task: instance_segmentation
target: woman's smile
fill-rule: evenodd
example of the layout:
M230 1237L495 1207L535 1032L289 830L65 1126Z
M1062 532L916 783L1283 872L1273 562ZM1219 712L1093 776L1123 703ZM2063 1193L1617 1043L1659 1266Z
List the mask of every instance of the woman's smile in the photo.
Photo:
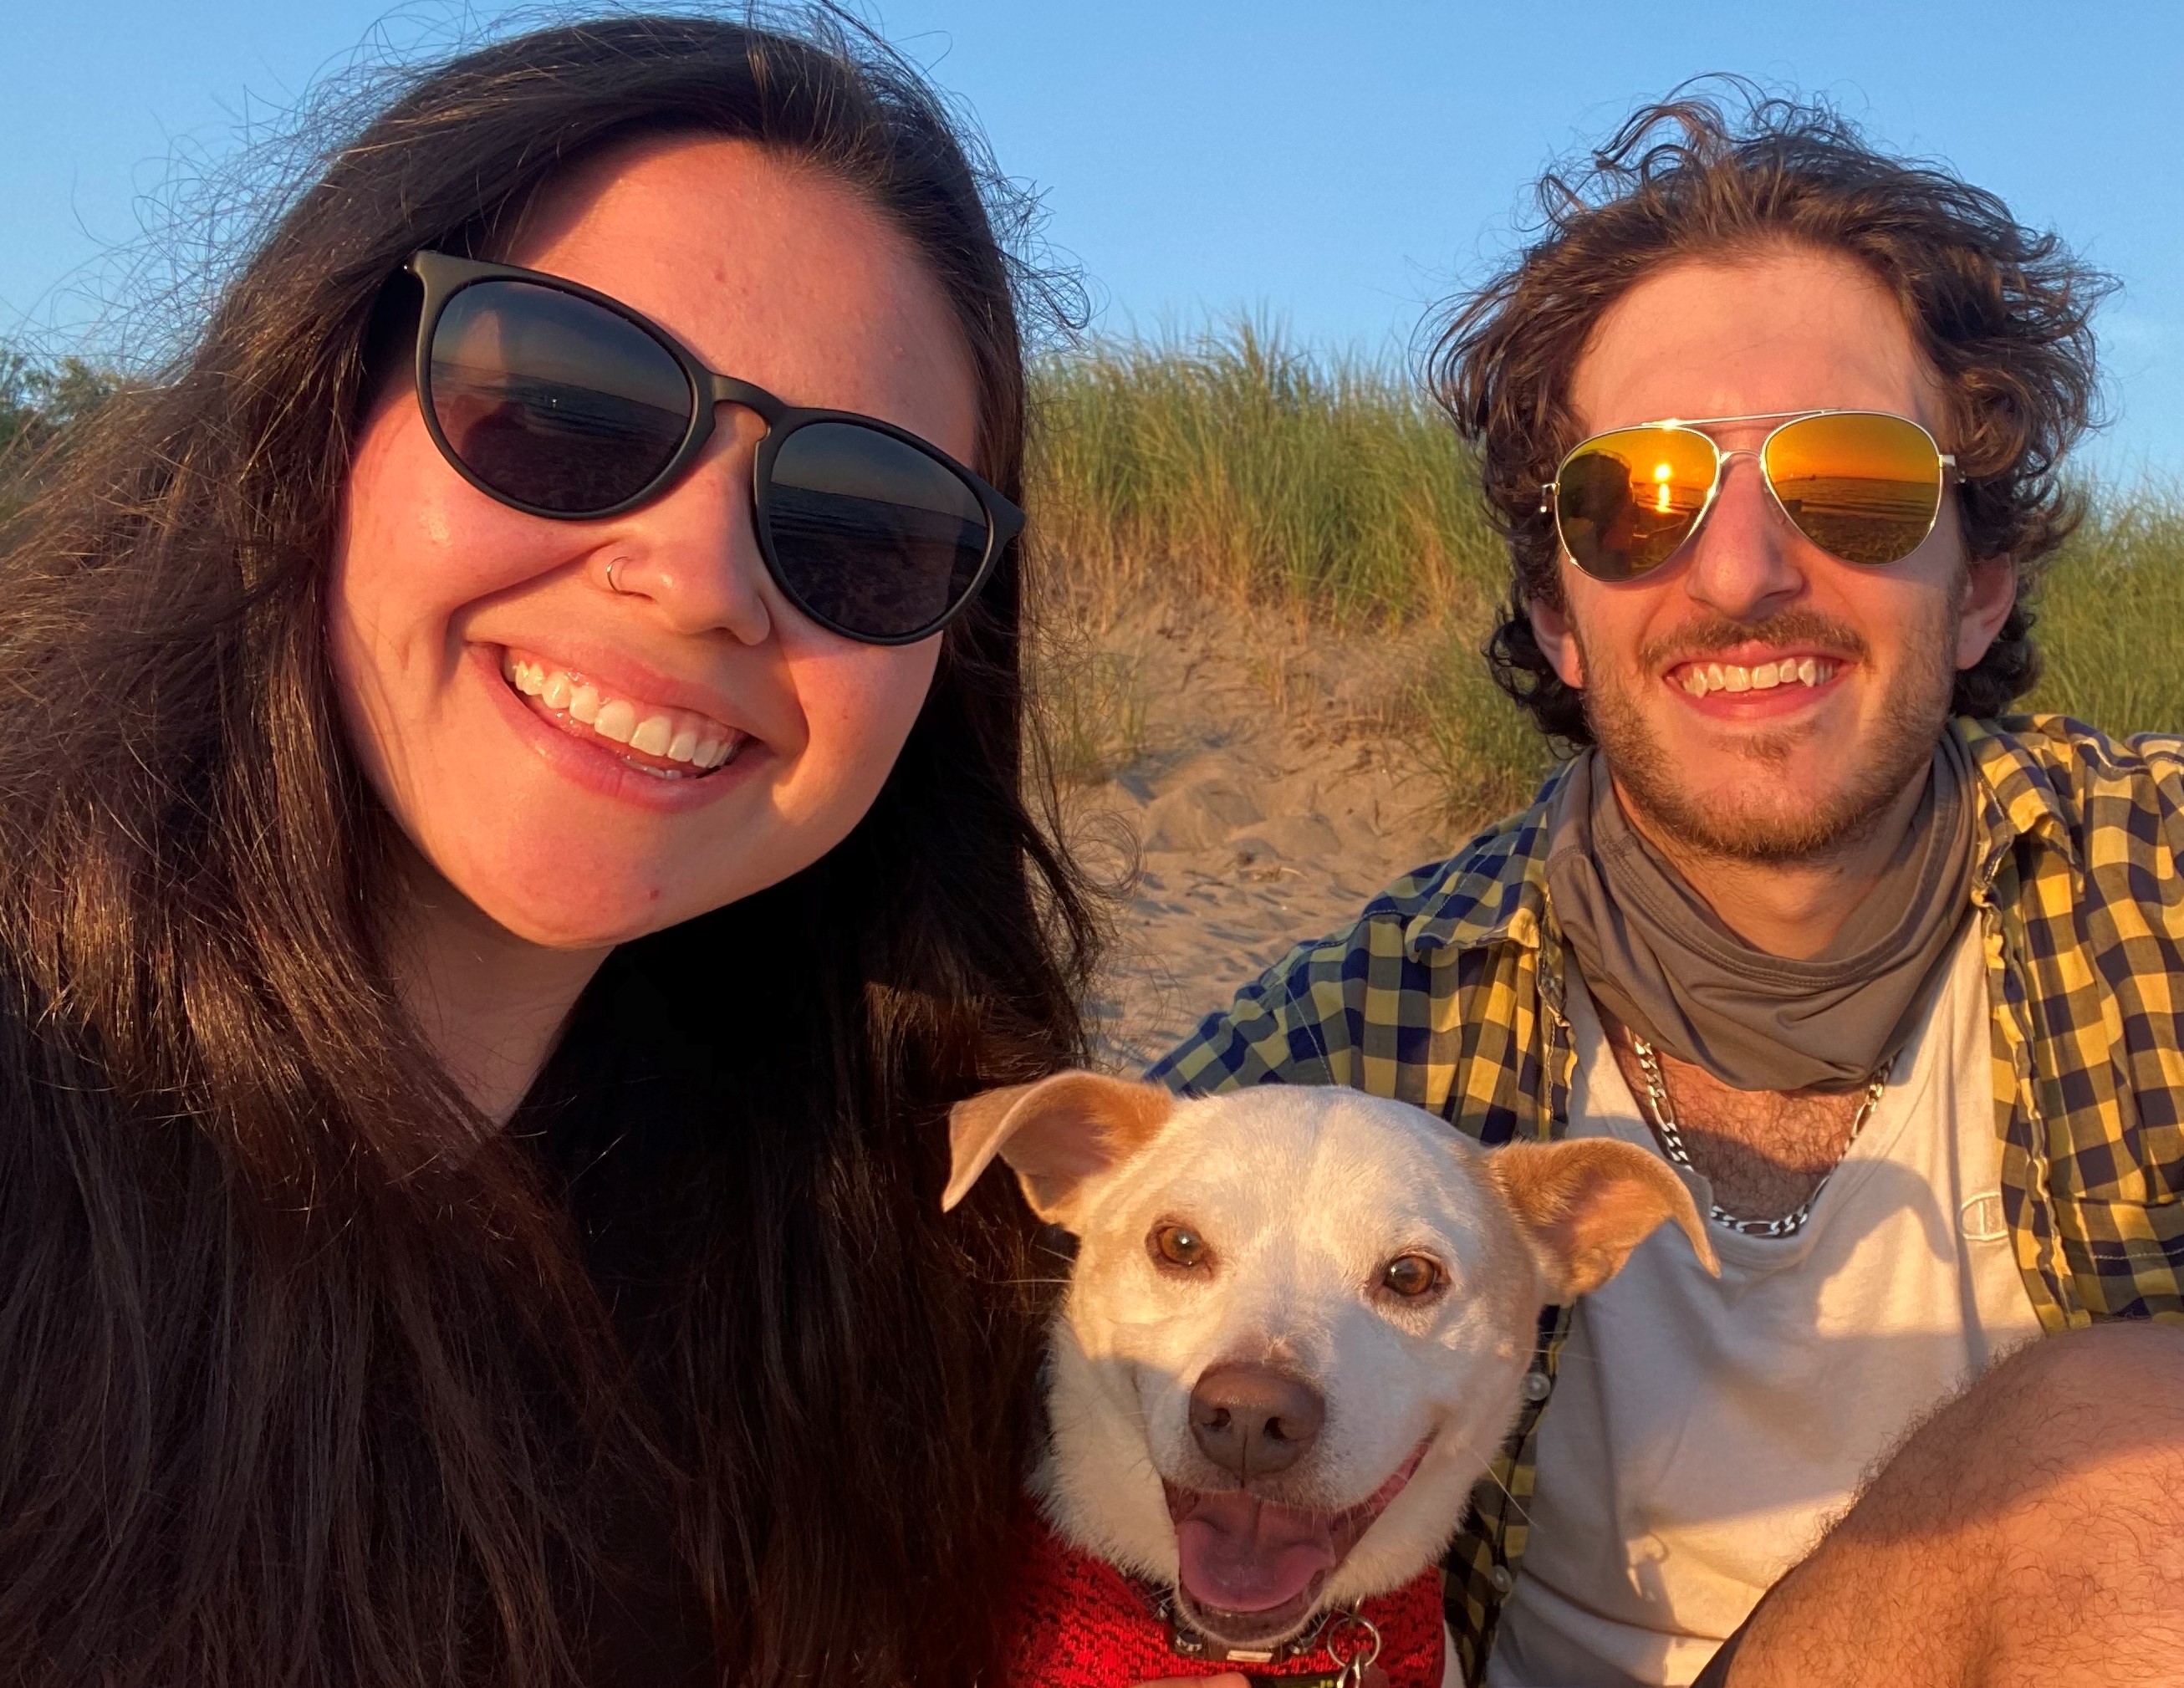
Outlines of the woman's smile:
M471 646L465 673L487 692L510 738L510 749L576 785L583 794L665 815L709 807L744 785L766 778L769 747L744 730L722 727L709 715L644 705L561 666L525 655L522 670L540 676L542 688L559 679L569 692L560 709L553 708L543 695L526 694L522 679L509 672L516 660L506 647ZM667 745L671 751L691 722L705 721L706 734L687 760L653 753L616 738L627 716L635 727L666 719L675 727ZM714 760L701 768L694 754L701 747ZM589 708L594 718L588 724L577 715L579 706ZM657 730L646 734L647 744L656 741Z
M732 760L749 735L705 715L624 695L552 659L510 649L502 652L501 671L505 682L543 718L582 741L597 743L629 766L669 779L702 777Z

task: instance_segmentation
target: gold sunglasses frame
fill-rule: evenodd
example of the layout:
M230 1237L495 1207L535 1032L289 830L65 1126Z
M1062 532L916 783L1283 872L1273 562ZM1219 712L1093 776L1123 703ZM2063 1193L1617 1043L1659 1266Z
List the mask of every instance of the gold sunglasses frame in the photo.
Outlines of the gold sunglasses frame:
M1796 423L1828 416L1875 416L1903 423L1915 429L1933 448L1939 467L1934 511L1913 551L1930 535L1938 521L1950 477L1958 474L1955 455L1942 451L1931 432L1913 419L1897 413L1858 407L1836 407L1794 411L1696 418L1667 418L1600 431L1577 443L1557 463L1555 479L1541 483L1540 511L1553 520L1558 547L1577 568L1597 579L1619 583L1655 574L1666 566L1699 536L1718 495L1730 462L1746 455L1757 460L1769 500L1792 530L1827 554L1851 566L1889 566L1852 563L1820 546L1791 516L1766 470L1764 453L1775 437ZM1712 480L1688 533L1661 563L1621 576L1600 576L1580 563L1564 539L1556 501L1561 478L1571 461L1599 439L1649 428L1691 433L1706 442L1715 458ZM1776 423L1756 447L1725 449L1705 428L1771 421Z

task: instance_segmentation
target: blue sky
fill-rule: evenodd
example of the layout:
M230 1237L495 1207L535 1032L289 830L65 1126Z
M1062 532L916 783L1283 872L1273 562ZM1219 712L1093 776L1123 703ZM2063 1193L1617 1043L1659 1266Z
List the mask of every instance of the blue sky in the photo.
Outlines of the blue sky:
M1945 159L2124 280L2101 322L2114 426L2092 455L2104 474L2184 479L2184 12L2177 0L1837 0L1794 8L1693 0L1646 8L1584 0L1477 4L1469 0L863 0L858 9L931 71L982 123L1004 168L1043 192L1051 244L1084 269L1106 331L1188 329L1213 315L1258 311L1314 344L1386 353L1407 343L1427 308L1509 247L1540 165L1610 131L1630 107L1696 73L1724 70L1832 98L1892 147ZM403 47L485 28L498 8L418 0L390 12L384 0L8 0L8 98L0 103L0 335L116 334L130 301L127 255L143 249L144 207L235 151L244 122L274 125L310 85L374 36Z

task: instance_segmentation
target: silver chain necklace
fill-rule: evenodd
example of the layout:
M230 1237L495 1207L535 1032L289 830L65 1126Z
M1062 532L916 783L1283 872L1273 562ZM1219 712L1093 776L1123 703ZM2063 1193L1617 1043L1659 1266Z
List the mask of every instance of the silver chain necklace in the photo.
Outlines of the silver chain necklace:
M1674 1118L1663 1072L1652 1045L1631 1031L1629 1039L1647 1084L1646 1104L1654 1131L1667 1157L1678 1167L1696 1173ZM1711 1222L1739 1234L1776 1239L1795 1234L1808 1222L1813 1206L1832 1175L1832 1166L1797 1208L1779 1217L1760 1221L1735 1217L1716 1203L1710 1206ZM1852 1122L1845 1152L1867 1123L1886 1088L1893 1058L1873 1072Z

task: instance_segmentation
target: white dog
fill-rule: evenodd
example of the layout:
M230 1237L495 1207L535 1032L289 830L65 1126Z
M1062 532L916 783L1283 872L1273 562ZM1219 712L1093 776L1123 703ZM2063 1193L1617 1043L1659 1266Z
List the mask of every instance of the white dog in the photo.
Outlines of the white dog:
M1173 1614L1236 1657L1297 1637L1324 1613L1408 1584L1436 1560L1461 1521L1468 1495L1512 1427L1541 1306L1595 1288L1664 1219L1679 1224L1710 1270L1715 1259L1691 1198L1665 1163L1629 1145L1599 1139L1479 1150L1424 1110L1344 1089L1268 1086L1190 1101L1153 1086L1075 1072L969 1099L952 1112L951 1208L997 1156L1015 1171L1031 1208L1080 1240L1072 1277L1052 1335L1048 1387L1052 1437L1030 1485L1056 1532L1074 1546L1172 1594Z

